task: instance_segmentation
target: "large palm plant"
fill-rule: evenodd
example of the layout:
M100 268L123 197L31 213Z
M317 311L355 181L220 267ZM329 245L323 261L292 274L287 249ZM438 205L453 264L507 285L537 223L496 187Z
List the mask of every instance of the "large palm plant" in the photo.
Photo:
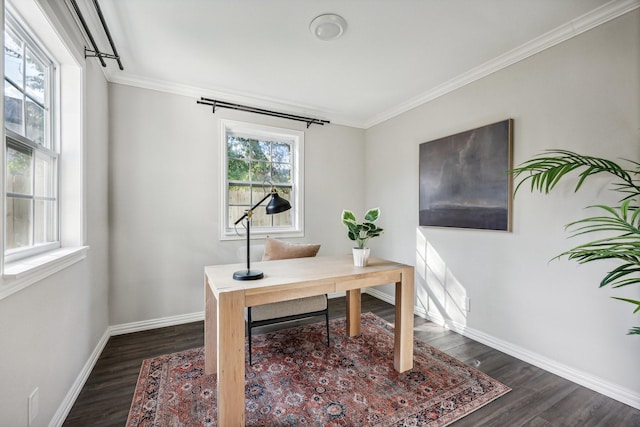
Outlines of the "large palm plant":
M599 210L601 215L583 219L570 223L566 227L574 236L592 233L604 233L602 238L580 245L560 254L554 258L565 256L580 263L606 259L615 259L621 262L619 266L604 276L599 287L609 286L616 288L640 283L640 205L640 163L628 160L624 160L634 169L624 169L616 163L606 159L581 155L567 150L547 150L545 153L523 163L510 172L519 180L514 195L525 182L529 181L531 191L538 191L547 194L554 188L563 177L579 170L579 178L574 191L578 191L588 177L602 173L614 175L613 190L622 194L619 206L595 205L589 207ZM616 299L630 303L636 306L634 313L640 312L640 301L626 298L613 297ZM629 334L640 334L640 327L634 327L629 330Z

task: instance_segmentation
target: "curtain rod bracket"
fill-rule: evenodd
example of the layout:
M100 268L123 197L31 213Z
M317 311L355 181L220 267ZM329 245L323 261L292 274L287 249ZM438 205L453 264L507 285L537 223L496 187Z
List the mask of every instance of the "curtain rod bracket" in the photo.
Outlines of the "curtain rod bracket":
M85 58L90 57L104 58L117 60L120 58L117 56L92 50L86 47L84 48Z
M212 106L212 113L215 115L216 107L232 109L242 111L287 119L306 123L307 130L312 124L316 124L322 126L330 123L330 121L284 113L237 104L227 102L218 100L202 97L196 103L200 104Z

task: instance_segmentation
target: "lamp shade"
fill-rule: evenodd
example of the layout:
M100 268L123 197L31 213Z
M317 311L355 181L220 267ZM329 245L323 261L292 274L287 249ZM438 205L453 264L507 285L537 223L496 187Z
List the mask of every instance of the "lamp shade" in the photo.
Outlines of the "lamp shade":
M275 189L271 194L271 199L266 207L266 213L270 215L280 213L291 209L290 203L285 199L279 196Z

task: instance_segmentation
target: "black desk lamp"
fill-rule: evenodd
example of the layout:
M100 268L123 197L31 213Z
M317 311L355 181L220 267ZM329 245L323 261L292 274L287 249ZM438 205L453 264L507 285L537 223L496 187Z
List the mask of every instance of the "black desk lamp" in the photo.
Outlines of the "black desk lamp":
M238 280L254 280L261 279L265 276L262 271L250 269L250 230L251 218L254 210L268 198L272 197L266 207L266 213L269 215L280 213L292 209L289 201L279 196L274 186L272 187L271 192L252 207L244 212L243 216L242 216L233 224L237 226L242 221L246 219L247 254L246 265L246 270L242 270L234 272L233 279Z

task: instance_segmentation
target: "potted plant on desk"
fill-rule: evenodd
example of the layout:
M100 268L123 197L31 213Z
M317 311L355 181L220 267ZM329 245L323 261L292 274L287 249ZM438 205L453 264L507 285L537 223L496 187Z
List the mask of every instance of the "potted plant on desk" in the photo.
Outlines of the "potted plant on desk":
M373 223L380 217L380 208L374 208L368 210L365 215L363 223L358 223L353 212L348 210L343 210L342 215L342 222L348 228L348 239L356 242L357 246L353 248L354 266L363 267L367 265L370 251L370 249L365 246L367 241L371 238L379 236L384 230Z

